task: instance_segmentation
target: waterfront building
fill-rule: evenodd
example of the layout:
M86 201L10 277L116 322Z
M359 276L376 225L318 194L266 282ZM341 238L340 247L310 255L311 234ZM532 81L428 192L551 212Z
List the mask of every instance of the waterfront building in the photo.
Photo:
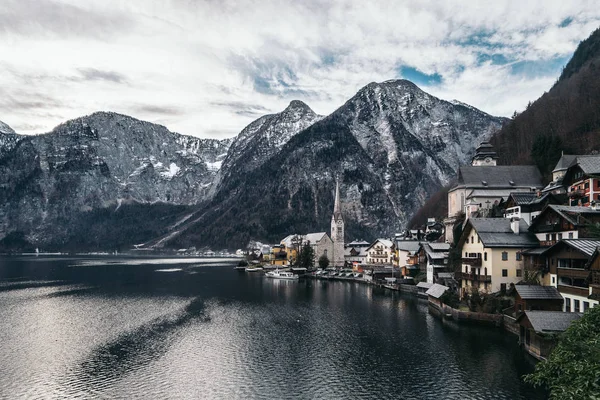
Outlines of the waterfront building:
M448 263L448 259L450 247L450 244L446 243L439 243L435 242L433 243L423 242L420 247L419 252L420 271L426 271L427 281L429 283L445 283L445 278L447 275L443 278L438 275L441 273L449 273L453 275L453 272Z
M288 236L281 241L281 245L286 249L287 265L293 265L296 261L298 256L298 252L301 251L302 247L309 244L313 250L314 258L314 265L317 266L319 258L324 255L329 258L330 258L333 253L333 248L334 244L333 242L326 232L318 232L316 233L311 233L304 235L300 235L296 234Z
M490 143L482 142L477 149L470 166L460 166L458 173L458 183L448 193L448 217L444 220L446 237L446 242L454 243L453 228L462 213L468 218L480 216L488 217L493 207L514 192L534 192L543 189L542 177L537 167L524 165L506 166L500 166L496 165L498 157Z
M339 182L336 181L336 185L334 205L334 209L331 220L331 239L333 243L331 255L327 255L331 262L331 265L335 267L343 267L345 262L344 241L344 221L341 209L339 189Z
M361 265L366 263L366 259L367 255L366 251L370 244L370 243L363 240L356 240L346 245L345 246L345 251L344 255L346 264L355 265Z
M589 285L592 275L590 270L592 258L600 245L600 240L596 239L563 239L553 246L543 252L543 256L545 257L549 272L551 286L556 287L564 299L564 306L563 310L567 312L583 312L588 308L596 306L599 304L598 300L591 296L593 287Z
M434 284L425 292L427 296L429 304L442 311L443 306L443 302L442 302L441 298L445 292L450 288L444 285Z
M534 310L555 311L562 311L564 300L559 291L555 287L535 285L516 285L515 288L516 293L514 313L517 317L521 312Z
M378 239L370 245L366 250L366 263L373 265L389 266L393 266L395 257L396 249L394 242L390 240L386 239Z
M528 353L541 360L547 358L550 353L557 343L557 335L565 331L570 325L574 321L582 317L582 313L566 313L559 311L532 311L526 311L517 317L517 322L520 326L519 331L519 342Z
M399 267L402 274L406 279L413 279L419 272L420 268L418 252L421 246L420 241L402 240L398 240L396 243L396 250L397 256L395 262L395 266Z
M509 285L521 281L523 276L523 269L522 252L528 249L538 247L539 243L534 235L528 232L528 225L523 221L516 219L510 220L502 218L470 218L467 222L457 245L462 254L461 267L461 275L455 279L461 279L461 296L476 288L481 292L491 293L506 290Z

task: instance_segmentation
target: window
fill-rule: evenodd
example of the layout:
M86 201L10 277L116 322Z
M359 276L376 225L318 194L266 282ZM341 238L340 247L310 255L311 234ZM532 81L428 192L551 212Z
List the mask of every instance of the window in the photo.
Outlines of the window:
M478 235L477 240L478 241L476 242L481 243L480 237Z
M487 252L484 252L484 261L487 261Z
M571 303L570 298L566 297L565 300L565 311L567 312L571 312Z
M465 253L465 258L469 257L468 256L468 254L466 251Z
M487 272L487 267L485 267L484 270L484 275L488 276L486 275L488 275Z
M574 301L574 312L579 312L580 310L580 301L576 299Z
M503 253L502 251L502 259L503 261L507 261L508 259L508 254L505 250Z
M501 286L501 292L506 292L506 283L502 283Z
M573 239L573 232L569 232L568 234L568 238L571 239Z
M517 252L516 255L516 259L517 261L521 261L522 257L522 254L519 252Z
M582 305L583 303L583 306L582 311L585 312L589 307L589 302L585 301L583 301Z
M558 233L558 240L562 240L563 236L563 234L562 233Z
M556 241L556 234L552 233L554 234L551 234L551 239L552 241Z
M585 189L589 189L590 185L589 186L589 181L587 181L586 183L585 181L584 188Z
M554 275L552 278L552 284L555 284L556 282L556 278Z
M471 236L471 241L472 245L474 242L474 238L475 237Z
M506 269L502 269L502 277L507 277L508 275L508 270Z
M550 234L546 234L546 241L549 241L550 239Z
M516 272L516 276L518 277L522 277L522 269L517 269Z

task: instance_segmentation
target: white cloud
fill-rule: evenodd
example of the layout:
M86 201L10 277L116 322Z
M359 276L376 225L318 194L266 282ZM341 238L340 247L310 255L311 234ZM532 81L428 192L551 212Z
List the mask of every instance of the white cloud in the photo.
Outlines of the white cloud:
M133 0L128 2L68 0L59 1L7 0L0 5L0 69L0 118L22 133L46 132L62 121L99 110L112 110L167 125L171 130L193 135L218 137L233 136L261 113L281 111L294 97L303 100L321 114L330 113L368 82L398 78L401 65L415 68L422 73L442 75L442 84L422 87L436 96L464 101L492 114L508 116L549 89L561 67L555 63L567 57L600 23L600 9L594 1L562 2L555 1L417 2L380 1L376 2L311 0L306 2L252 1L172 0L168 2ZM518 72L511 63L522 61L533 63L527 74ZM480 59L482 54L501 56L503 65Z

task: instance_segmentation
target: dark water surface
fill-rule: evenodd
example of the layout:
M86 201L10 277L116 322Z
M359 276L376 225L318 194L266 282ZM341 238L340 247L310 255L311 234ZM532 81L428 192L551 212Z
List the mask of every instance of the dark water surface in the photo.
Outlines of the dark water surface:
M249 398L272 399L300 398L305 399L541 399L547 396L521 383L520 376L531 371L534 363L517 348L516 338L494 329L460 326L429 316L425 301L355 283L302 280L298 282L280 281L234 271L232 261L213 259L170 259L21 257L0 259L0 398L15 398L224 399Z

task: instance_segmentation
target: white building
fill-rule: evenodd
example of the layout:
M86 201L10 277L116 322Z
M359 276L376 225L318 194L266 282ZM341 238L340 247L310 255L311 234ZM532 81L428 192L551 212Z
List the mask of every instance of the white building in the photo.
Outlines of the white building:
M378 239L370 245L366 250L366 263L372 265L382 265L393 266L395 257L395 244L391 240L385 239Z

